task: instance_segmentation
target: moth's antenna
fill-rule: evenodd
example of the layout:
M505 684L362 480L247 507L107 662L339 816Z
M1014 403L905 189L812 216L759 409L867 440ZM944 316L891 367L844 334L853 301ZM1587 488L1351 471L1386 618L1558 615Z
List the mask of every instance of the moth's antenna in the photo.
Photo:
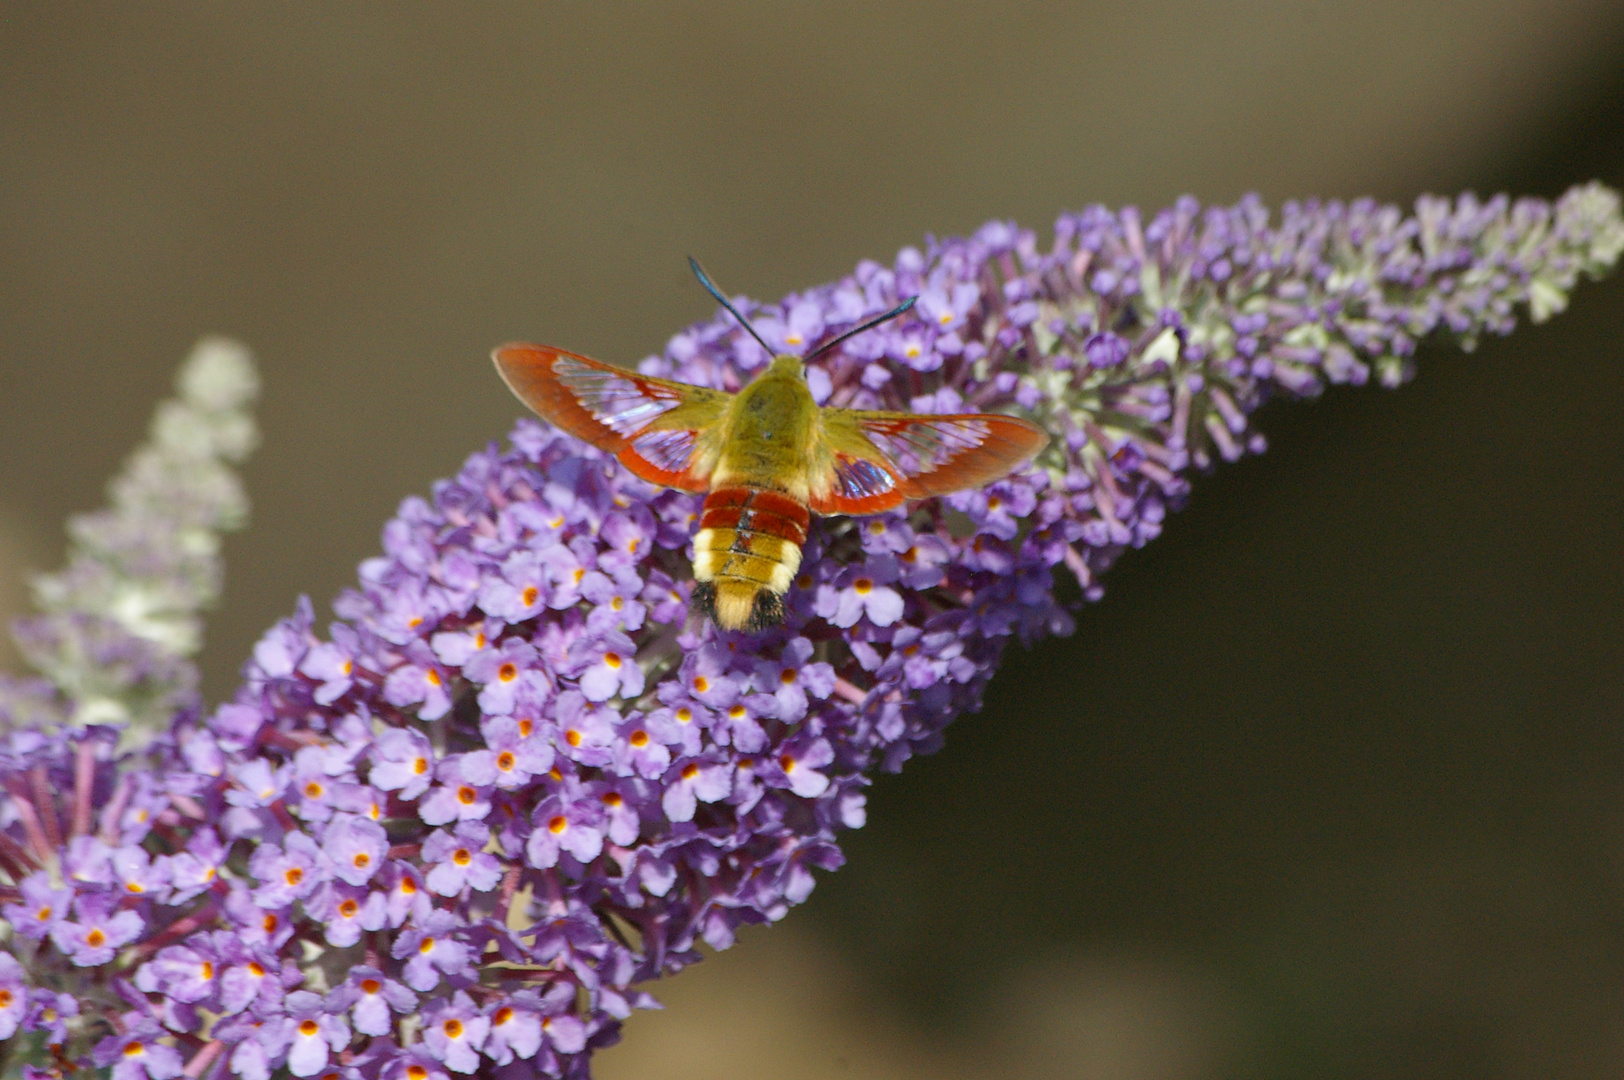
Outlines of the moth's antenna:
M703 287L727 310L732 314L735 318L765 350L769 357L776 356L776 350L767 344L744 317L729 301L711 280L705 271L694 257L689 256L688 261L692 270Z
M820 346L804 359L808 363L852 337L887 321L903 314L912 308L919 297L912 297L889 311L873 318L829 341Z

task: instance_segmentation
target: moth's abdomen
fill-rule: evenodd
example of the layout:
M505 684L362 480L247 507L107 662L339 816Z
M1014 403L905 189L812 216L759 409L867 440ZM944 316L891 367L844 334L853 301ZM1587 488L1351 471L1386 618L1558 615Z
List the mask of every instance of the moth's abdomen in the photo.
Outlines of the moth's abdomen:
M782 622L784 597L800 564L810 516L806 505L782 493L759 488L736 486L713 490L704 501L699 530L694 539L695 606L727 630L758 630Z

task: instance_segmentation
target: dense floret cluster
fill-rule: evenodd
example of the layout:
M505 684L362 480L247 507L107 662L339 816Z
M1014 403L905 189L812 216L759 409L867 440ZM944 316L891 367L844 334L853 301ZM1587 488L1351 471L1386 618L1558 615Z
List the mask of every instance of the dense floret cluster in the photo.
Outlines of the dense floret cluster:
M1375 204L1294 206L1276 226L1255 202L1203 212L1186 202L1149 220L1096 208L1061 219L1053 248L1040 253L1031 234L999 223L773 305L741 305L769 344L798 353L916 294L915 313L848 342L809 376L817 399L833 404L930 412L1013 411L1039 420L1057 437L1033 466L991 487L869 518L815 521L781 630L731 635L688 617L690 540L701 500L639 482L604 455L530 420L422 498L406 499L323 637L307 603L258 643L238 697L204 719L181 717L146 769L120 768L110 727L16 731L0 759L0 892L15 957L0 956L0 1036L28 1038L31 1076L110 1066L115 1080L231 1075L429 1080L454 1074L579 1077L632 1009L652 1002L634 987L730 944L739 925L777 920L812 891L814 870L839 866L838 830L862 825L869 779L939 745L947 723L977 705L1005 644L1072 628L1053 573L1063 564L1094 597L1099 573L1124 549L1151 540L1184 495L1188 470L1262 448L1247 415L1270 394L1312 395L1327 383L1401 380L1418 337L1508 331L1515 303L1549 314L1580 272L1600 273L1624 248L1616 196L1588 187L1555 204L1424 200L1414 218ZM735 390L769 358L724 316L680 333L644 372Z

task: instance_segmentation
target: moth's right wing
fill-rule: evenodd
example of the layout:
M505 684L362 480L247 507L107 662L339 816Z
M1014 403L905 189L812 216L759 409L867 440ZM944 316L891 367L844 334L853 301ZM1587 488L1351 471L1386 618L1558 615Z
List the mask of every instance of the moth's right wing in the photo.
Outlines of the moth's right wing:
M826 408L820 411L827 473L814 479L810 509L819 514L870 514L894 508L903 502L982 486L1002 478L1041 451L1050 439L1043 429L1027 421L999 414L928 415Z
M559 428L614 455L634 474L653 483L695 492L707 491L717 452L718 426L733 395L720 391L651 377L551 347L527 344L510 344L494 350L493 359L502 378L522 403Z

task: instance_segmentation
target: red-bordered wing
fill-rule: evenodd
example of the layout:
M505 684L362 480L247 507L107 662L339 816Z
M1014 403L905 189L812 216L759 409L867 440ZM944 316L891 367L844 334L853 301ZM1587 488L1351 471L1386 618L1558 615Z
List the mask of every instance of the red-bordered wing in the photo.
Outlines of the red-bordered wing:
M710 435L732 396L725 392L651 377L551 347L511 343L494 351L493 360L502 378L522 402L557 427L616 456L632 473L653 483L695 492L708 491L708 478L716 456Z
M810 509L818 513L869 514L891 509L903 502L978 487L999 479L1039 452L1048 442L1047 432L1028 421L996 414L924 415L827 408L819 412L831 469L814 485Z

